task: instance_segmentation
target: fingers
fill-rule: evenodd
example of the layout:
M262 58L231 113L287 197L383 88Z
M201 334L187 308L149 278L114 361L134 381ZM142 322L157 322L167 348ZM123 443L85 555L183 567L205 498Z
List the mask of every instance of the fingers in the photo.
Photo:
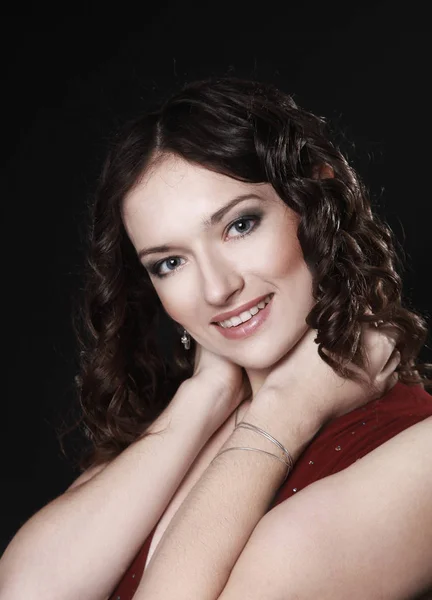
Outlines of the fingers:
M378 328L379 333L383 334L393 341L395 346L397 343L399 334L398 333L395 327L392 326L388 324L384 324L381 322L377 322L380 324L377 324L374 328L375 332Z
M379 328L365 324L362 328L362 340L369 364L368 370L369 376L373 379L377 378L384 370L387 377L392 366L394 371L394 362L389 362L393 355L397 341L397 336L394 328L384 326Z
M396 369L400 363L400 353L396 348L398 337L395 328L387 325L376 327L366 325L366 327L363 332L366 350L370 366L370 374L373 379L373 383L374 387L377 391L377 397L386 394L397 382L399 377Z
M394 370L399 365L401 356L399 351L395 347L387 362L381 371L379 375L383 378L391 374Z
M399 378L398 373L395 371L400 363L401 356L400 353L397 349L394 349L387 363L380 373L376 377L377 382L377 386L382 389L383 393L389 391L397 382Z

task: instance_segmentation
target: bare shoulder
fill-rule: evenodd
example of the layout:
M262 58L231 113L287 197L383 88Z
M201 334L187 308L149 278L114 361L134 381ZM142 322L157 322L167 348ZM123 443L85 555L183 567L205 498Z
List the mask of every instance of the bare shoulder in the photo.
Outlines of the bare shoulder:
M261 581L273 581L274 588L268 597L281 598L283 590L290 589L294 597L329 599L336 600L340 598L394 600L418 597L432 586L432 471L430 467L432 459L432 416L403 431L342 471L311 484L267 513L258 524L234 567L225 599L243 596L254 598L264 597Z
M75 480L73 482L66 490L67 491L74 489L87 482L91 480L92 478L105 469L109 462L104 462L104 463L97 465L91 467L86 470Z
M351 507L365 506L368 500L375 502L378 495L389 500L403 499L413 505L413 498L425 497L429 500L428 506L432 507L432 471L430 467L432 459L432 417L428 417L404 430L370 452L342 471L322 479L305 488L301 492L277 506L263 518L266 519L284 510L301 508L307 502L314 503L317 498L332 500L326 508L327 514L344 504ZM432 520L432 509L429 514Z
M432 457L432 417L428 417L404 430L370 452L343 471L329 478L331 485L341 479L344 483L349 480L360 480L373 474L382 476L388 473L390 477L403 475L405 481L425 476L425 483L430 483L432 479L432 472L424 470L426 466Z

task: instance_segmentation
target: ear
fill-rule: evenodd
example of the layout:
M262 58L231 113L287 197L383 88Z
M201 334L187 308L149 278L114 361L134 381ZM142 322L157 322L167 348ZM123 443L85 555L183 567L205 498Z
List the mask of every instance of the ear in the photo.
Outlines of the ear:
M334 171L331 165L324 163L316 165L312 168L312 179L330 179L334 178Z

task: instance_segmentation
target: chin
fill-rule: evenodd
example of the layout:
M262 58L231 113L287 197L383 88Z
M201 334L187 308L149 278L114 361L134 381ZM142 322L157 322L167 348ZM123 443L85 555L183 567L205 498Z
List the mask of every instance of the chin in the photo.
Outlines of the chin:
M245 349L243 358L238 357L243 364L239 365L246 369L261 370L265 370L273 367L276 363L287 355L297 344L310 328L305 324L300 330L294 333L292 332L285 337L285 340L274 340L264 344L257 344Z

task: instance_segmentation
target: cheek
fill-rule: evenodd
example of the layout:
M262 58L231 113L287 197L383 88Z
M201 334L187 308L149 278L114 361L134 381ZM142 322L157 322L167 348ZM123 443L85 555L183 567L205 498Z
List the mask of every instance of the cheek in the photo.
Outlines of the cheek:
M173 289L172 293L165 290L163 294L159 294L160 300L165 311L169 316L172 319L177 322L182 323L190 322L196 314L196 308L193 304L194 294L190 294L177 288L175 290L173 285Z
M280 245L280 251L275 254L269 274L274 277L276 282L279 282L281 289L287 294L287 301L291 310L295 312L308 313L316 302L313 298L313 277L304 259L299 242L296 239L294 244L284 246Z
M292 276L296 273L304 270L306 266L301 249L300 244L292 227L288 227L281 230L266 240L259 250L256 255L260 270L269 275L278 278L284 279Z

